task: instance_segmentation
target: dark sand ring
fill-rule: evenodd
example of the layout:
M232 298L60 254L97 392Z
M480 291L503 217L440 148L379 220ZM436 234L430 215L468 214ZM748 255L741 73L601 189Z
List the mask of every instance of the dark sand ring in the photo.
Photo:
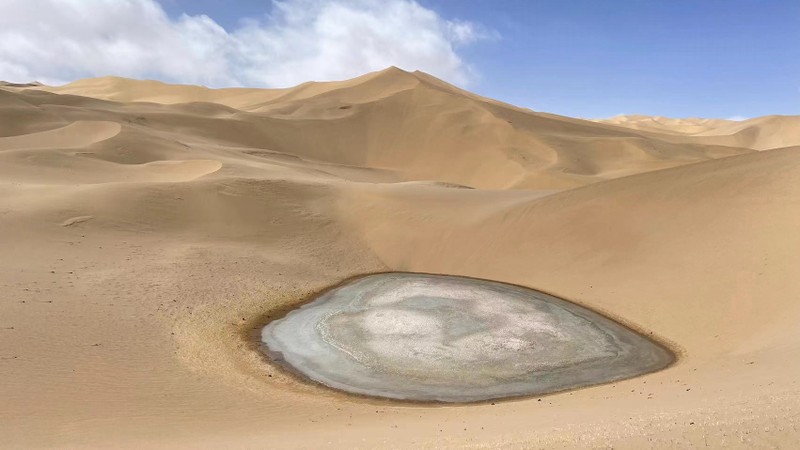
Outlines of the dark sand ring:
M402 273L387 273L362 277L326 292L317 299L268 324L262 331L262 341L288 365L311 379L336 389L358 394L408 400L454 402L466 402L549 393L628 378L664 368L674 360L673 354L662 346L612 320L580 306L531 289L495 282L461 277Z

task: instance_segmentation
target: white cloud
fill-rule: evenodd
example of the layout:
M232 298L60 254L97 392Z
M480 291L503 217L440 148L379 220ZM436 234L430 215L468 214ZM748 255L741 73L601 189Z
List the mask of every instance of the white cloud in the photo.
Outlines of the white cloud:
M735 121L744 121L750 119L747 117L739 115L737 115L730 117L726 118L726 120Z
M83 77L112 75L218 86L286 86L309 80L344 79L393 65L409 70L422 70L457 84L468 84L474 75L458 53L458 47L496 36L477 24L458 20L448 20L412 0L274 0L272 14L261 20L249 19L235 29L227 30L205 15L170 18L155 0L4 0L0 17L0 79L21 82L35 80L57 84Z

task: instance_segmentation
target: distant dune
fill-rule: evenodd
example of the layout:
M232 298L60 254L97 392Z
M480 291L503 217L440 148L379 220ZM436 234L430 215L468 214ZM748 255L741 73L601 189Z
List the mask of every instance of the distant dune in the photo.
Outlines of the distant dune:
M691 118L681 119L636 115L623 115L607 119L596 120L596 122L617 125L636 130L696 137L695 142L717 145L744 147L756 150L765 150L800 145L800 116L767 116L739 121L716 119Z
M86 79L62 87L0 84L0 414L1 445L17 448L54 447L281 448L470 447L549 448L800 447L800 360L800 283L796 275L800 254L800 116L770 116L738 121L627 116L594 122L527 110L469 93L426 74L391 68L342 82L306 83L290 89L213 89L116 78ZM629 380L538 398L455 407L403 404L352 397L299 379L265 360L256 343L261 325L314 293L358 274L409 271L485 278L540 289L610 316L675 350L679 361L665 370Z
M232 146L269 150L326 163L393 170L410 180L434 180L486 188L562 189L626 175L752 151L746 146L696 144L691 137L680 139L650 135L597 123L525 110L471 94L425 74L392 68L343 82L307 83L291 89L266 90L250 89L210 89L194 86L175 86L158 82L107 78L83 80L64 86L39 90L114 101L138 102L125 107L147 119L149 126L174 131L177 124L188 139L206 139ZM49 101L88 102L74 98ZM32 95L30 90L17 93L23 97ZM129 128L144 125L131 121ZM202 115L202 120L185 120Z

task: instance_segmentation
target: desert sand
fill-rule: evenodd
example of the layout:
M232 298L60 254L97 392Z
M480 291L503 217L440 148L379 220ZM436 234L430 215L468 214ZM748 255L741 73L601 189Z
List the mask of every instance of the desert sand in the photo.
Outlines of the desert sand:
M773 116L740 121L642 118L587 121L522 109L471 94L425 74L392 68L343 82L308 83L287 90L212 89L115 78L88 79L62 86L0 85L0 409L0 446L11 448L321 448L423 448L446 447L509 448L800 447L800 277L800 117ZM544 291L603 313L671 348L679 359L665 370L626 380L540 397L457 406L398 403L349 395L301 380L271 363L257 347L261 326L320 291L357 275L395 271L458 275L501 281Z

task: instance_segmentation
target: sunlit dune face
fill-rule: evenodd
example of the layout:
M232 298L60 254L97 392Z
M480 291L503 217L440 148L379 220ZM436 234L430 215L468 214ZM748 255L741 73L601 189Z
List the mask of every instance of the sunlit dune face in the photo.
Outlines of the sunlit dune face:
M313 302L266 326L262 332L263 341L278 359L315 381L352 393L410 400L462 402L547 393L630 377L665 367L674 359L667 350L611 320L579 306L530 289L488 281L449 276L391 273L364 277L329 291Z

